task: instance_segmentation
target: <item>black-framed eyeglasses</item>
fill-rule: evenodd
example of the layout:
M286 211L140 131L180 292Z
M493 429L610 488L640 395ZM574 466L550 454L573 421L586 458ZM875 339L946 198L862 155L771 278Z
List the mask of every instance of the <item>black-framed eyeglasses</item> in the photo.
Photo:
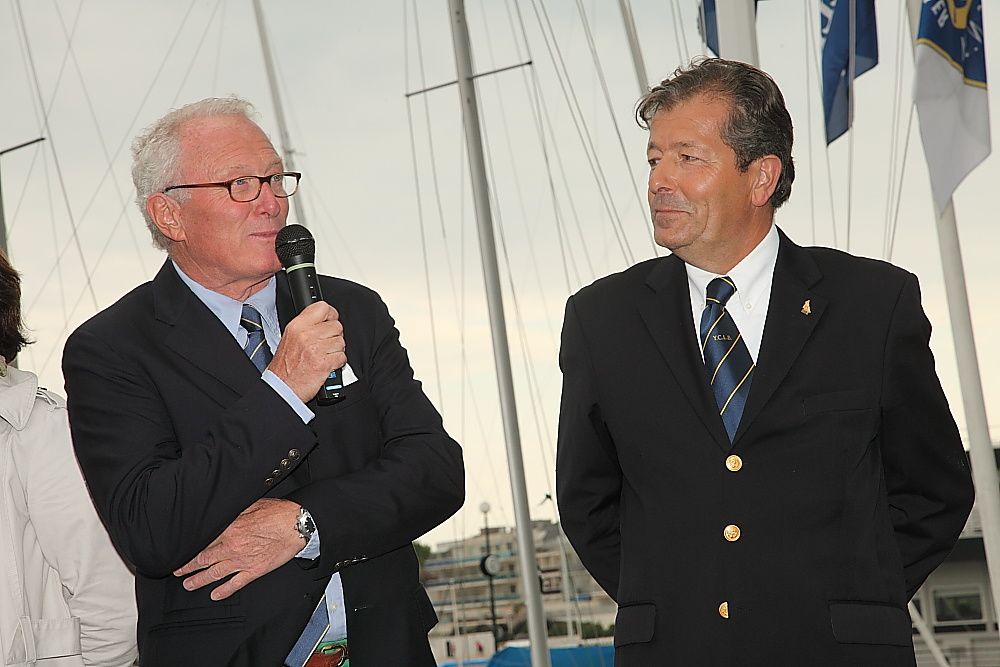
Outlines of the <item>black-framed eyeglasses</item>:
M286 198L294 194L297 190L302 174L298 172L281 172L265 176L242 176L223 182L219 182L173 185L162 189L163 194L176 189L222 187L227 189L230 196L234 201L244 203L254 201L259 197L263 184L267 183L275 197Z

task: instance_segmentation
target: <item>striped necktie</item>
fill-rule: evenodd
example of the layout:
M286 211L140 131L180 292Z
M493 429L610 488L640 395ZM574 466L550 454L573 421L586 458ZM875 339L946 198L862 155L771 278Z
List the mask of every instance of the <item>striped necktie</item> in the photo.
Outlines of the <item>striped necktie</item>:
M249 303L243 303L240 323L248 333L247 341L244 347L245 352L260 372L263 372L273 357L265 337L260 313Z
M732 441L739 425L750 388L755 365L732 317L725 308L727 302L737 290L736 286L728 276L713 279L708 285L706 292L706 305L702 315L700 327L701 343L707 376L713 392L730 441Z

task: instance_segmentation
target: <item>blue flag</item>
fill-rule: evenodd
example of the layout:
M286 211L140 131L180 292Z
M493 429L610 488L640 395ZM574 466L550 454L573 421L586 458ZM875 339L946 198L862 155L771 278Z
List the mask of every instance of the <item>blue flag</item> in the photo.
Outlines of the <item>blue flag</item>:
M827 144L831 143L849 129L849 103L848 92L851 85L849 69L850 13L850 0L820 0L820 22L822 45L822 82ZM853 0L855 4L855 41L854 45L855 61L855 78L878 64L878 50L874 0Z
M719 45L717 17L715 0L703 0L700 6L699 17L699 31L707 47L714 56L719 57L720 50ZM755 11L758 1L760 0L755 0Z

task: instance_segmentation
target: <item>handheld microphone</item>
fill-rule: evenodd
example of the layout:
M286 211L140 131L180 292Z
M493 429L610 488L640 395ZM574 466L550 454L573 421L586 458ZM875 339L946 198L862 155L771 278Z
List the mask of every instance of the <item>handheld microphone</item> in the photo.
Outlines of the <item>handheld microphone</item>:
M277 256L281 263L287 276L294 307L298 313L314 302L323 299L315 267L315 240L307 228L297 224L290 224L279 230L275 242ZM343 386L341 374L341 370L337 369L330 373L317 395L317 402L321 405L330 405L342 399Z

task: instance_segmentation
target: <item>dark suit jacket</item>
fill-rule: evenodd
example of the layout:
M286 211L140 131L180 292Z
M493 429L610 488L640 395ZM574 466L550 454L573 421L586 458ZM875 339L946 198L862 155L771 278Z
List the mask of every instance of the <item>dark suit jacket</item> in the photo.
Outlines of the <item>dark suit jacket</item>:
M143 667L190 665L280 665L314 609L332 572L340 571L344 587L352 661L358 665L434 665L426 635L437 619L418 578L418 567L411 541L456 512L465 497L461 448L445 433L439 416L414 378L393 321L377 294L355 283L323 277L321 290L342 315L350 363L360 380L346 388L344 401L328 407L309 404L317 417L307 426L268 385L215 315L183 284L168 261L152 282L142 285L80 327L66 343L63 364L74 445L92 495L118 549L136 566L140 651ZM210 587L187 593L171 572L191 559L226 528L241 511L263 496L290 498L310 510L321 535L322 555L315 561L296 559L255 581L225 601L210 601ZM294 315L286 280L278 275L277 305L282 327Z
M928 348L930 326L922 311L916 277L886 263L853 257L835 250L797 247L782 234L762 343L748 401L734 443L730 444L705 375L696 339L684 264L674 256L647 261L585 288L567 302L561 352L564 379L559 429L557 483L563 528L588 569L619 605L615 634L616 666L693 665L887 667L915 664L906 602L953 546L971 509L973 493L966 459ZM740 527L741 537L730 543L722 534L729 523ZM742 467L734 473L725 463L731 454L741 457ZM722 602L728 605L728 620L719 613Z

